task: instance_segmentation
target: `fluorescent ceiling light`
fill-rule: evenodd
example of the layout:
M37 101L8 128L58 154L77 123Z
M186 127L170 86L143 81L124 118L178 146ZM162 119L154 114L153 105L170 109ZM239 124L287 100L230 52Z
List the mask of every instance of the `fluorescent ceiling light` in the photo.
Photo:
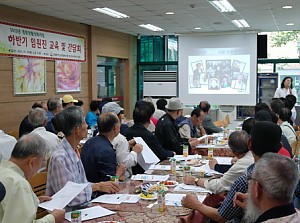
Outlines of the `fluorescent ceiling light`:
M293 26L295 24L293 23L288 23L285 25L289 26Z
M289 5L285 5L287 6L284 6L281 8L286 9L291 9L293 7Z
M159 27L149 24L143 24L139 25L139 26L152 31L164 31L164 29L162 29Z
M201 30L203 28L197 27L193 28L196 30Z
M107 15L111 16L115 18L129 18L129 16L127 15L114 10L106 7L102 7L104 8L94 8L93 10Z
M223 12L234 12L236 11L234 7L226 0L212 0L214 1L209 1L209 3L215 7L218 11Z
M172 12L166 12L166 15L174 15L176 13Z
M248 23L243 19L241 20L232 20L231 22L239 28L249 28L250 27Z

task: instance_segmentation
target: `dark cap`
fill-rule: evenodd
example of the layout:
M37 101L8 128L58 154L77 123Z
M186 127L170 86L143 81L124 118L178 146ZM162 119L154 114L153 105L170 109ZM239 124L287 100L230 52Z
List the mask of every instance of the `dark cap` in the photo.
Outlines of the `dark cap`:
M277 153L279 150L281 146L281 139L282 131L280 127L276 124L272 122L268 121L259 121L254 124L251 130L251 135L252 143L251 150L258 156L262 156L264 153L268 152L272 152Z

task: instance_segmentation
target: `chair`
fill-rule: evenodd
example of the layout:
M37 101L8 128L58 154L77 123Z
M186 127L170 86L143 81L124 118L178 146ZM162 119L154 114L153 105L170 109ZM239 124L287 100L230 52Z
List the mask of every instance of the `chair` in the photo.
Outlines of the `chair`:
M19 137L19 130L13 130L8 134L16 138L17 140Z
M225 124L224 120L218 120L214 122L214 125L218 127L224 126Z
M29 181L30 184L34 193L35 193L37 197L44 195L45 195L47 178L47 172L42 172L38 173L31 179ZM36 216L37 219L41 218L47 215L48 213L45 209L39 208L38 208Z
M230 118L228 114L225 116L225 120L228 126L229 123L230 125Z
M298 157L300 148L300 131L296 131L296 141L295 141L292 143L290 145L292 149L292 154L293 152L294 157Z

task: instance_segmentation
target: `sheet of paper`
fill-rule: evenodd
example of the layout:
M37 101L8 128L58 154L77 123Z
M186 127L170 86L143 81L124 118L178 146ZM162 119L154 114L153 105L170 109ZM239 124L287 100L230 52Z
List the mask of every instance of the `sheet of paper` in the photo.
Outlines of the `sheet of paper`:
M202 159L202 156L197 154L195 155L188 155L188 157L183 157L183 155L175 155L174 158L178 161L182 161L190 159Z
M197 192L208 193L212 193L211 191L201 187L194 185L192 185L180 184L176 186L173 191L183 191L188 192L186 191Z
M93 203L100 203L113 204L130 203L136 203L140 198L140 196L139 195L123 194L107 194L100 196L91 201Z
M94 206L89 208L78 210L81 211L81 215L82 221L84 221L88 220L102 217L114 214L116 213L100 206ZM69 221L71 221L71 212L67 212L65 215L65 219Z
M170 170L171 170L171 169L170 165L166 165L152 164L149 169L152 170L167 170L165 171ZM179 166L176 166L176 170L180 170Z
M165 199L166 205L171 206L182 206L181 201L181 199L185 196L187 195L185 194L175 194L167 193ZM202 203L206 197L206 195L197 195L199 201Z
M98 203L115 204L120 204L122 203L124 198L124 193L123 195L119 194L104 194L106 195L102 195L98 197L91 201L91 202Z
M208 135L204 135L200 137L197 139L200 141L208 137Z
M127 196L125 200L124 199L123 203L136 203L141 199L139 195L131 195Z
M168 180L169 176L170 175L150 175L140 174L136 174L138 175L133 175L131 178L131 180L136 180L151 181L164 181Z
M149 147L141 137L134 137L135 142L140 144L143 145L143 149L141 153L137 155L137 161L141 167L145 170L148 170L151 165L151 164L155 164L159 162L160 160Z
M218 164L225 165L233 165L231 163L232 157L215 157L214 155L214 157L218 162Z
M219 174L223 175L223 174L214 170L210 169L209 164L204 164L206 165L203 165L199 167L192 167L192 172L200 172L201 170L204 171L205 174L209 176L216 175L214 174Z
M91 183L88 183L80 184L69 181L68 181L64 187L55 194L52 196L52 200L41 203L38 206L47 210L51 211L55 209L62 209L69 203L83 190Z

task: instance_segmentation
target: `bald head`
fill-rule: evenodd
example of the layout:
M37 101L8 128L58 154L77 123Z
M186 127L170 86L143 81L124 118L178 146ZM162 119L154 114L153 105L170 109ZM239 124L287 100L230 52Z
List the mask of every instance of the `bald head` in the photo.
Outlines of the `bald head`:
M109 112L108 112L100 115L98 119L98 129L100 133L107 133L111 132L116 125L119 125L119 120L116 114Z

